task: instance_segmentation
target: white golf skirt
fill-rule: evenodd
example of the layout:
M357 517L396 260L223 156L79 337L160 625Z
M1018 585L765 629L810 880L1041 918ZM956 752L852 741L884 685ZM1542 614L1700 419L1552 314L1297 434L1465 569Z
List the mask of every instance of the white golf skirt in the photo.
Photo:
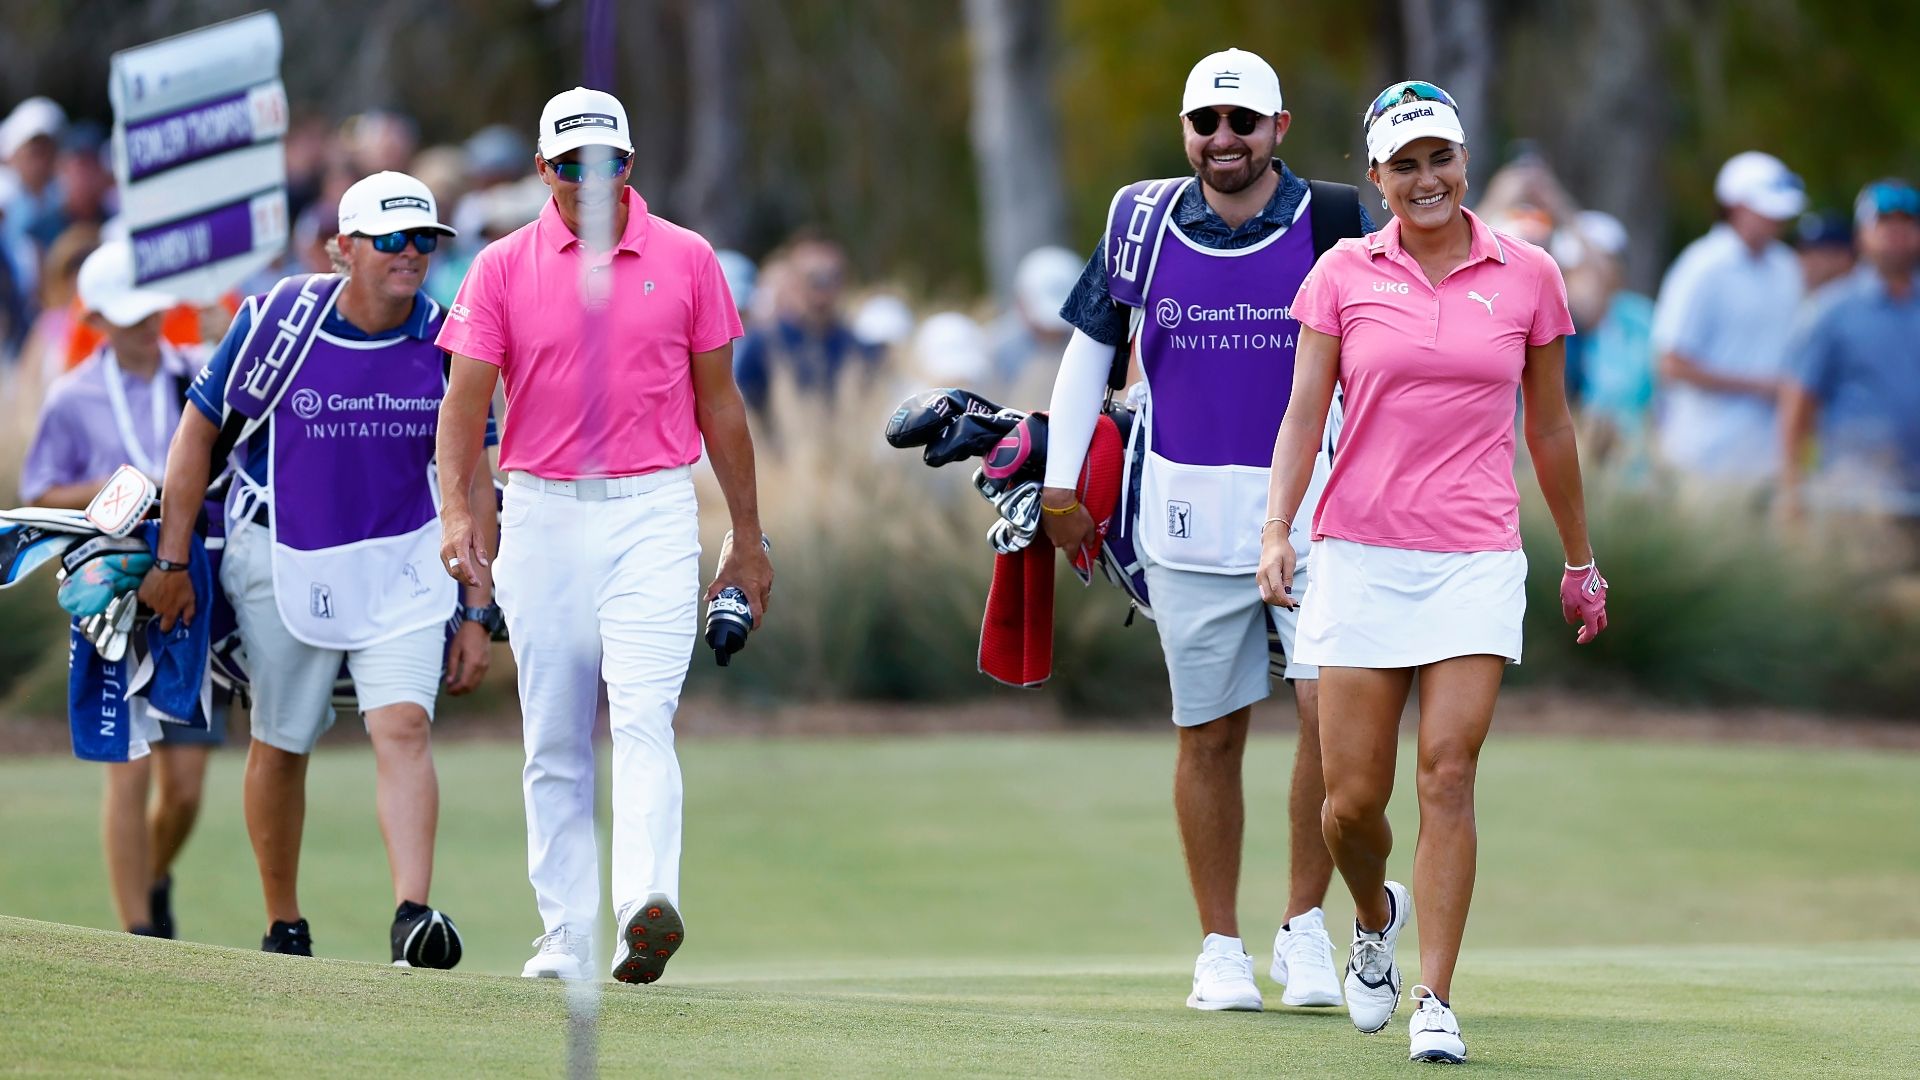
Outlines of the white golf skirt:
M1297 639L1298 661L1323 667L1414 668L1458 656L1492 654L1520 663L1527 566L1524 551L1432 552L1374 546L1328 537L1312 544L1313 585L1303 600Z

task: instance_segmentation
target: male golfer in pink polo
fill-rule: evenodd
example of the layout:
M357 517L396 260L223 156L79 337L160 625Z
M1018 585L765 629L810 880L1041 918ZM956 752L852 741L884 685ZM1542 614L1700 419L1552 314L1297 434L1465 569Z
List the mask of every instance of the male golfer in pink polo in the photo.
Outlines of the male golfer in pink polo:
M469 269L438 342L453 356L450 388L441 413L443 562L454 577L472 582L491 571L518 667L526 752L523 776L531 879L545 931L522 973L529 977L586 978L601 896L594 813L595 759L591 740L600 681L607 683L613 746L612 892L619 930L612 975L623 982L653 982L684 940L679 877L682 795L672 724L696 634L699 548L692 465L706 449L739 536L760 536L751 438L730 360L742 327L712 247L701 236L648 213L646 202L627 186L633 151L625 109L611 94L577 87L552 97L541 116L535 165L553 195L536 221L487 246ZM497 377L504 377L507 408L500 463L508 475L498 560L492 560L474 529L464 491L480 454L485 418ZM749 542L724 548L709 596L730 585L744 589L756 619L765 612L773 572L760 544Z

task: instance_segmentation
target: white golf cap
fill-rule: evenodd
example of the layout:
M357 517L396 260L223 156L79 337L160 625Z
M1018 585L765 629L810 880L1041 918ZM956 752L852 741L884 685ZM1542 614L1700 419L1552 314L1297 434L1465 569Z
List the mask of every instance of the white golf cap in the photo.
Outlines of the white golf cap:
M1371 122L1366 134L1370 163L1383 163L1408 144L1419 139L1432 137L1464 145L1467 140L1456 109L1447 102L1423 98L1413 98L1390 107Z
M1735 155L1722 166L1715 181L1715 197L1722 206L1742 206L1772 220L1784 220L1795 217L1804 210L1806 203L1804 184L1781 160L1765 152L1749 151Z
M10 158L31 139L42 136L57 137L66 126L67 115L60 105L45 96L34 96L21 101L0 124L0 158Z
M378 236L401 231L430 230L456 237L456 230L437 221L437 207L433 194L426 184L411 175L384 170L357 181L342 194L338 208L338 231L344 235Z
M1277 75L1271 65L1255 54L1235 47L1208 55L1193 67L1186 81L1180 114L1185 115L1197 109L1223 106L1242 107L1263 115L1274 115L1283 111L1283 100Z
M602 91L576 87L551 97L542 111L538 136L538 148L540 155L550 161L564 153L588 145L606 145L629 154L633 152L627 113L617 98Z
M135 326L153 315L171 309L179 301L169 294L136 286L134 259L131 246L126 241L110 241L95 249L83 262L77 276L77 288L83 305L88 312L96 313L118 328Z

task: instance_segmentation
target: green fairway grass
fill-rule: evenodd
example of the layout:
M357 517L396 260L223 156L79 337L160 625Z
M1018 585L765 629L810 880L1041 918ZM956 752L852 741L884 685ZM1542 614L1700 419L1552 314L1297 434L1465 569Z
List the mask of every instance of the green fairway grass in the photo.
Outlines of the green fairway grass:
M1172 738L1143 735L688 741L681 746L688 796L683 898L690 936L660 986L605 988L601 1062L606 1075L1376 1076L1405 1071L1407 1004L1381 1036L1360 1037L1338 1010L1200 1015L1182 1006L1199 941L1168 802ZM1920 1041L1920 756L1852 751L1496 737L1482 760L1480 882L1454 995L1476 1069L1518 1076L1912 1075ZM518 748L498 743L443 744L441 846L433 899L460 921L468 954L455 974L385 969L392 901L372 806L372 760L361 745L324 748L312 762L302 901L323 960L309 961L49 925L113 926L97 839L100 769L51 756L0 761L0 913L0 978L0 1070L78 1074L553 1075L565 1066L561 988L512 978L539 927L525 876ZM176 870L175 916L188 939L250 951L265 927L238 804L240 753L218 755L200 829ZM1256 736L1248 758L1249 823L1241 927L1262 980L1284 897L1284 799L1290 740ZM1403 758L1394 872L1406 881L1417 820ZM1336 882L1328 924L1345 926L1352 909ZM1418 976L1414 934L1400 952L1410 983Z

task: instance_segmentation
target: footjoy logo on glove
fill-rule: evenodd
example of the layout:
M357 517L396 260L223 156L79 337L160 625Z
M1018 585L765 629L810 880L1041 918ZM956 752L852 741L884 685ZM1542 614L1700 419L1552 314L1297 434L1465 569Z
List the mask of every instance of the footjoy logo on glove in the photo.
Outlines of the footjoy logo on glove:
M322 399L320 394L311 388L301 388L291 395L291 406L295 414L302 419L312 419L318 415L322 408Z
M1155 313L1156 321L1161 328L1170 329L1178 327L1182 320L1182 310L1179 304L1171 298L1163 298L1156 304Z

